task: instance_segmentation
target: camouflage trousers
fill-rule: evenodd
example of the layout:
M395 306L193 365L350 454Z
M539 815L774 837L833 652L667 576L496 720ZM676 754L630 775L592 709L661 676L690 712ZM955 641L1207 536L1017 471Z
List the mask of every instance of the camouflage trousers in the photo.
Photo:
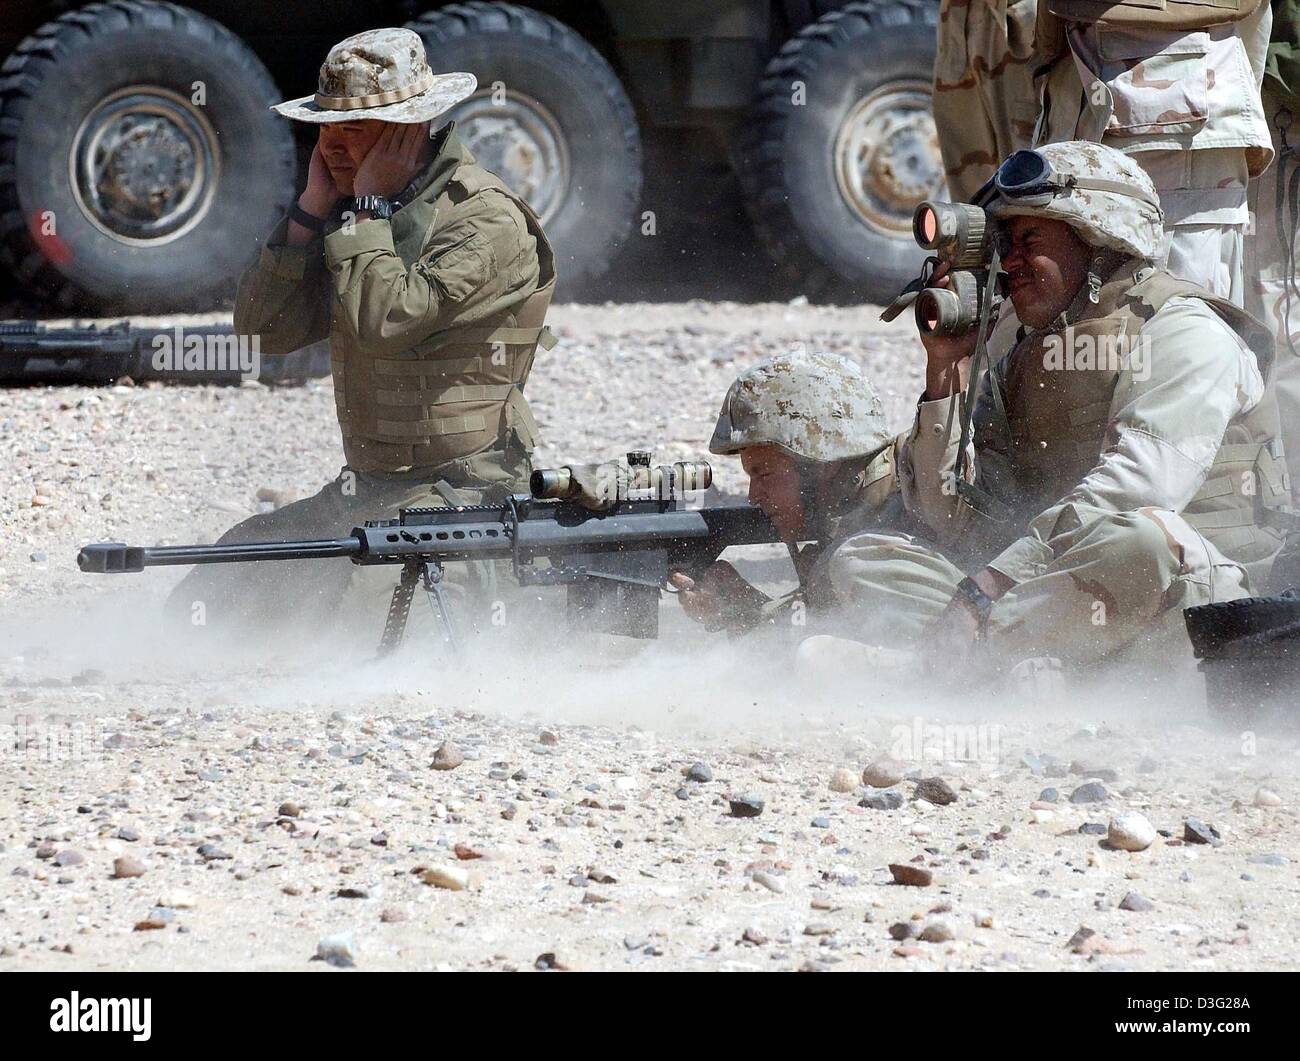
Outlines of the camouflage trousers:
M169 621L224 633L265 628L286 639L313 638L346 630L377 646L401 565L358 566L345 559L196 566L174 589L166 605ZM346 468L315 495L242 521L219 538L219 544L343 537L367 520L396 518L402 508L468 505L499 501L527 481L527 458L512 459L498 451L482 454L430 470L388 474L363 473ZM447 563L443 587L458 638L493 625L493 608L499 610L512 581L497 562ZM424 591L418 590L411 609L412 636L438 631L431 610L420 599Z
M1186 151L1148 151L1130 155L1152 179L1166 216L1161 248L1161 264L1177 277L1196 283L1244 308L1247 297L1245 269L1245 242L1249 216L1247 198L1248 176L1245 152L1239 148Z
M1185 607L1247 596L1247 575L1174 512L1150 509L1114 514L1079 507L1067 510L1060 523L1074 529L1060 531L1051 543L1055 557L1038 575L1016 586L994 604L980 655L981 665L1000 672L1033 657L1054 657L1073 669L1088 667L1104 660L1191 655L1180 612ZM940 618L967 571L934 546L909 535L868 532L848 540L832 559L830 577L842 608L840 636L890 648L922 648L929 629Z
M1029 146L1038 112L1038 99L1032 80L1033 40L1036 0L941 0L932 105L950 195L956 201L968 200L992 174L1001 160L1014 151Z
M1248 245L1248 265L1253 283L1248 309L1267 324L1276 341L1276 358L1272 379L1279 405L1282 433L1295 500L1300 505L1300 279L1294 272L1300 269L1300 240L1296 224L1300 217L1300 204L1292 195L1291 180L1300 181L1300 118L1295 118L1268 92L1262 97L1277 152L1275 164L1251 185L1251 207L1256 227ZM1292 247L1295 269L1288 270L1286 247ZM1284 149L1282 128L1285 127L1290 152ZM1278 204L1279 186L1283 201L1281 211Z

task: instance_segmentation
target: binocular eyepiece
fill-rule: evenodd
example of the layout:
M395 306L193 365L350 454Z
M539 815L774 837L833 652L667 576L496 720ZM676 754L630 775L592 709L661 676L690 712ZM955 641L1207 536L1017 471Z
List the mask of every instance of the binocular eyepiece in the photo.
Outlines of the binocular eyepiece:
M629 453L627 464L614 461L596 465L582 465L534 470L529 479L530 492L534 498L572 501L594 511L606 510L638 493L647 494L658 500L682 500L687 494L708 488L712 482L711 466L706 462L676 462L670 465L651 466L648 452Z

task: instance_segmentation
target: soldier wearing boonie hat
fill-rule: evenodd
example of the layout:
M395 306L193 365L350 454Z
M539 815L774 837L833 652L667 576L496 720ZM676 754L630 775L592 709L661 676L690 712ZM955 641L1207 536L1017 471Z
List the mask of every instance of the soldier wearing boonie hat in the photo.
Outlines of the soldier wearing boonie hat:
M431 72L421 38L411 30L391 28L358 33L333 47L322 65L316 93L275 105L278 114L320 127L305 189L239 283L234 314L238 333L259 336L263 355L285 354L327 337L330 341L334 392L346 463L339 477L311 498L247 520L226 533L221 542L335 536L368 519L393 517L398 508L468 504L500 499L527 482L537 430L523 393L537 349L555 345L543 323L555 283L554 257L535 213L499 179L476 164L451 123L435 129L434 121L476 90L473 74ZM178 587L172 603L186 609L201 599L211 620L265 617L268 602L311 623L334 614L344 593L368 581L364 570L341 564L328 578L314 572L305 598L300 572L261 570L231 573L199 568Z

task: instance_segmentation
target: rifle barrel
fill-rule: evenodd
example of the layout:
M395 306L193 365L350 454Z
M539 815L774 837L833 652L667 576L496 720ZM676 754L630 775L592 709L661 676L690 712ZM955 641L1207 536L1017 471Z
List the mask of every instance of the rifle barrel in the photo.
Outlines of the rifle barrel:
M356 537L340 539L273 542L201 546L134 547L119 543L99 543L85 546L78 555L78 566L83 571L101 573L140 572L144 567L277 560L351 558L359 554L364 546Z

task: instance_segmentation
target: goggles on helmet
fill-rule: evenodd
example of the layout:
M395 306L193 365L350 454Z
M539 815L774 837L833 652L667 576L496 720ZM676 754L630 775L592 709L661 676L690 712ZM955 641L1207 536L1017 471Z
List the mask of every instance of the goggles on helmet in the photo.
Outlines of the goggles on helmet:
M973 204L987 207L999 198L1010 204L1029 207L1046 206L1056 197L1070 194L1074 189L1099 191L1136 198L1159 210L1159 202L1144 190L1127 183L1055 171L1047 158L1037 150L1023 149L1009 155L972 199Z

